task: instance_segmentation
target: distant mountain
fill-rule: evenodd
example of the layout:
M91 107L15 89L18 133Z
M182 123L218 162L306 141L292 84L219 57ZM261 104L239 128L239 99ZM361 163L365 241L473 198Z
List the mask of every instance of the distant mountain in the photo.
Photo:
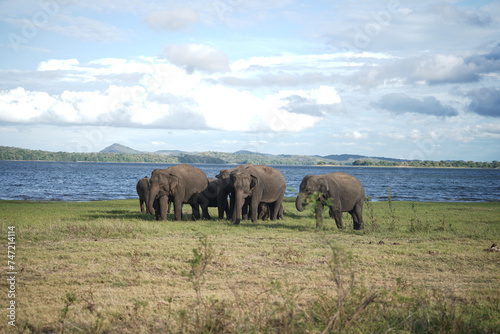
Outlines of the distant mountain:
M363 160L367 159L374 160L393 161L400 162L409 161L409 160L381 157L375 157L359 155L347 154L342 154L338 155L335 155L321 156L322 158L329 159L336 161L346 161Z
M133 154L140 154L144 152L142 152L120 144L115 143L100 151L100 153L114 153Z
M153 152L159 154L176 155L185 154L188 152L177 150L160 150Z
M239 155L267 155L267 154L255 152L250 151L246 150L240 150L235 152L232 154Z
M333 155L321 156L321 158L330 159L336 161L345 161L361 159L368 158L367 156L358 155L346 154L342 154L338 155Z

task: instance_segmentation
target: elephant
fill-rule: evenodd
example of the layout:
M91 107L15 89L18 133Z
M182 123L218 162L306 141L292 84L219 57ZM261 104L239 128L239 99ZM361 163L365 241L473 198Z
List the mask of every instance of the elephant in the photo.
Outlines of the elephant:
M136 186L137 193L139 197L140 203L140 209L142 213L146 213L148 214L153 213L149 211L148 203L149 201L149 178L150 177L146 176L145 177L139 180Z
M234 189L234 196L235 200L234 211L232 217L232 222L236 225L240 223L242 215L242 209L245 203L249 203L250 209L250 217L253 223L257 221L259 204L262 202L264 203L273 204L273 209L270 216L271 220L276 220L281 207L286 187L286 182L282 173L278 170L272 167L261 165L252 165L237 170L233 170L230 174L230 181Z
M230 176L231 172L235 171L239 171L244 169L250 166L255 166L251 164L239 165L234 168L230 169L222 169L219 174L216 175L216 177L219 181L218 186L218 190L217 194L218 198L218 209L219 219L223 219L224 215L225 211L227 219L232 219L232 215L234 211L234 205L235 201L234 196L234 188L230 180ZM230 198L229 210L226 210L228 195Z
M319 175L308 175L304 177L300 185L299 193L296 199L296 207L299 212L304 211L304 200L314 192L320 192L320 197L316 199L322 206L327 199L332 203L330 210L330 217L334 219L338 228L343 229L342 216L342 212L349 212L353 219L354 229L359 230L364 229L364 224L362 214L363 205L365 196L365 191L360 181L355 177L343 172L335 172L335 173Z
M258 218L263 220L267 220L271 217L271 213L274 208L274 206L275 205L262 202L259 204L258 211ZM282 219L284 218L283 213L283 207L281 204L280 209L278 213L278 219Z
M199 198L199 203L202 209L203 219L211 219L211 218L208 212L208 207L213 207L222 208L222 220L224 212L226 212L226 215L229 215L229 208L227 200L227 196L223 197L219 195L219 191L223 191L223 187L221 185L222 181L218 179L214 178L208 178L208 186Z
M192 216L194 220L200 218L199 209L199 197L208 186L208 180L204 172L200 169L188 164L180 164L164 169L155 169L152 173L150 180L150 189L148 206L150 211L153 212L153 200L157 195L159 198L160 216L160 220L167 220L167 211L168 201L171 200L174 204L174 210L175 220L179 221L182 220L182 204L190 204L192 208Z

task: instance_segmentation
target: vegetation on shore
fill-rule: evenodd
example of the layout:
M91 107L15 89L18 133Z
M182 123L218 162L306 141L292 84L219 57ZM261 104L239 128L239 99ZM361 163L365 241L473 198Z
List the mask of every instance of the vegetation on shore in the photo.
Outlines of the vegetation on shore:
M174 154L148 153L111 153L107 152L89 153L47 152L49 151L32 150L10 147L0 146L0 160L20 160L43 161L95 162L157 163L188 163L192 164L199 163L226 164L243 164L250 163L272 165L315 165L319 162L325 160L319 157L294 155L278 155L256 154L249 153L245 154L240 154L217 152L205 152L193 154L184 153ZM327 164L338 164L332 160L328 160Z
M15 328L7 328L5 319L0 325L2 330L20 333L293 333L381 333L392 332L425 333L492 333L500 331L500 283L498 279L500 252L485 252L500 235L500 203L448 203L372 202L367 199L364 210L365 227L364 231L353 231L351 216L344 215L346 229L338 231L325 208L322 228L317 229L313 211L296 212L292 197L284 202L285 220L279 221L243 222L237 227L224 220L191 221L188 206L182 222L175 221L157 222L154 217L139 213L139 200L70 203L53 202L0 201L0 229L5 237L9 226L16 226L17 308ZM2 280L0 289L7 292L7 282ZM210 208L211 216L216 217L216 208Z
M355 160L353 163L354 166L369 166L392 167L423 167L427 168L432 167L449 168L447 167L460 168L500 168L500 162L495 160L491 162L484 162L464 161L460 160L454 161L443 161L445 160L437 161L391 161L379 160L377 161L365 159L366 160Z
M338 161L324 157L299 155L281 155L261 154L249 152L228 153L211 151L198 153L146 153L137 151L133 153L101 152L97 153L75 153L42 151L0 146L0 160L52 161L83 162L110 162L143 163L188 163L193 164L200 163L223 164L244 164L249 163L271 165L340 165L396 167L455 167L478 168L500 168L500 162L496 161L490 162L456 161L409 161L394 159L386 159L388 160L370 158L353 160L353 159Z

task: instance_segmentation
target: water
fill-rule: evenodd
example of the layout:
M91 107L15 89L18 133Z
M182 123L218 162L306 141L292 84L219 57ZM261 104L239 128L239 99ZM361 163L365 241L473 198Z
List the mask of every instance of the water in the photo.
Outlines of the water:
M127 163L85 163L63 162L0 161L0 199L15 200L70 201L84 201L138 198L135 187L139 179L150 174L156 168L167 168L171 164ZM308 174L315 175L342 171L357 177L364 186L366 194L376 201L387 199L387 187L390 187L393 200L416 201L455 202L500 201L500 170L496 169L408 168L331 167L301 166L274 166L284 174L287 184L286 196L295 196L303 177ZM221 169L234 167L231 165L207 165L195 165L204 171L208 177L214 177Z

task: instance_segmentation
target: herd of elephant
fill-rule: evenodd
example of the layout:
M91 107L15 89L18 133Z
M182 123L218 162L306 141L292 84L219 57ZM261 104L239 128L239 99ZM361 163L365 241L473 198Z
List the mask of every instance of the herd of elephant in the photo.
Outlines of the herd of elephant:
M151 177L147 176L139 180L136 186L140 201L141 212L155 215L157 220L166 220L172 202L174 206L174 215L176 220L182 220L182 204L189 204L192 208L192 219L211 219L208 211L208 207L217 207L219 219L223 219L224 215L235 224L239 224L242 219L251 219L253 223L260 219L283 220L283 200L286 188L285 178L279 170L270 166L249 164L241 165L231 169L222 169L216 178L208 178L204 172L200 169L188 164L181 164L162 169L156 169L152 172ZM353 217L354 229L364 229L362 211L365 195L364 188L358 179L341 171L329 174L317 175L306 175L302 181L296 200L296 209L301 212L308 203L307 198L314 196L317 205L324 205L328 201L330 217L334 219L338 228L343 229L342 212L347 212ZM200 206L202 215L200 218Z

